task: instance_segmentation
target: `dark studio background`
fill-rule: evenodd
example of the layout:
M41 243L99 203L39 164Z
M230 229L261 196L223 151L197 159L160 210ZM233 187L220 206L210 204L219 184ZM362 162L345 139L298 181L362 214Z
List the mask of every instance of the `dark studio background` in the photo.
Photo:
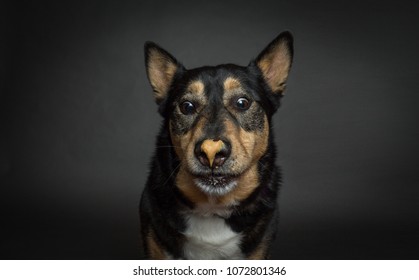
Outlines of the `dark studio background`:
M337 1L320 4L315 1L295 2L269 1L138 1L127 2L115 1L52 2L32 1L0 4L1 59L0 202L1 208L0 253L1 259L137 259L142 257L139 239L138 205L160 121L144 69L143 44L147 39L157 42L190 68L230 62L246 66L280 31L291 30L295 37L295 58L283 104L274 119L276 139L284 180L279 201L281 220L273 257L277 259L419 259L419 132L418 128L419 88L419 39L416 9L400 3Z

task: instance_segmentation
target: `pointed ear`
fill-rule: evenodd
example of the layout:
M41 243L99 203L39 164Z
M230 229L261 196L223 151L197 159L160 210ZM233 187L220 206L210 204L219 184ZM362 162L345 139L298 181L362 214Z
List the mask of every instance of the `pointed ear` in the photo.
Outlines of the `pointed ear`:
M282 33L271 42L259 55L256 60L256 64L261 71L265 80L272 91L277 94L282 94L285 88L288 75L289 71L291 67L293 55L293 38L290 32L287 31Z
M154 92L156 103L160 104L166 97L173 81L175 75L178 70L182 67L173 56L153 42L146 42L144 46L145 58L147 75L150 83Z

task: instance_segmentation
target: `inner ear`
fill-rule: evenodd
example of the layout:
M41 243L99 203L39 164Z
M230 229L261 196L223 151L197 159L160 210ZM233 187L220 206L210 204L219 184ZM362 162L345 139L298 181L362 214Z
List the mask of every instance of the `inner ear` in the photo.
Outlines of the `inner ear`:
M169 90L174 78L177 71L182 67L173 56L153 42L146 42L144 48L147 74L148 78L153 90L155 99L159 105L167 96Z
M259 55L256 60L256 64L261 71L265 80L271 89L274 93L281 94L285 89L286 81L291 67L293 55L293 38L290 32L283 32L270 43Z

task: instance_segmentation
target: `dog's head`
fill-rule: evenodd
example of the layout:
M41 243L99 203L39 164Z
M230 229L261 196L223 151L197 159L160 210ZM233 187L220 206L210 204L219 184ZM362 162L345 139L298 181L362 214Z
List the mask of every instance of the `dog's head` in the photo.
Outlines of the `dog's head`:
M246 196L257 186L260 179L258 173L257 164L267 151L270 137L270 124L271 116L278 108L292 62L293 50L293 40L290 32L283 32L274 40L246 67L229 64L212 67L203 67L188 70L169 53L153 43L147 42L145 46L145 53L147 74L154 92L155 99L159 106L159 111L167 121L171 142L175 152L181 162L176 180L177 185L185 195L196 200L206 196L219 197L234 193L235 199Z

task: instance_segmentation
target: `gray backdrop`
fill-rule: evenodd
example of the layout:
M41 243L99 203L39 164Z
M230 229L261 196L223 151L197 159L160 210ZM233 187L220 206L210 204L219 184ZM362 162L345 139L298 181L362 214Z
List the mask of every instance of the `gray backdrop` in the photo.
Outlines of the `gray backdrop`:
M142 257L139 239L138 202L147 175L149 159L154 149L154 142L161 120L145 75L143 45L147 39L157 42L190 68L230 62L246 66L280 31L289 30L295 35L295 58L283 104L274 119L276 139L279 149L278 163L282 166L284 178L280 196L281 223L273 257L279 259L419 259L419 143L418 118L419 92L418 61L419 39L416 9L399 2L395 5L379 1L346 2L332 1L321 5L314 1L288 3L281 1L115 1L50 1L32 1L0 4L1 88L0 184L1 223L0 256L5 259L134 259Z

